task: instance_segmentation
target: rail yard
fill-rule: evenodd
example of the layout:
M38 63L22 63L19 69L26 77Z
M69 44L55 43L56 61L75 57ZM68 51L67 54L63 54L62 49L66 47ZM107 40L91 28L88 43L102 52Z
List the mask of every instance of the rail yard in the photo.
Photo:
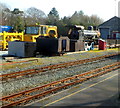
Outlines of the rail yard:
M0 35L2 36L1 46L2 44L2 50L8 50L5 53L1 50L1 63L2 69L0 70L1 76L0 74L1 83L0 81L1 87L0 91L2 94L0 98L1 106L2 108L15 107L23 107L31 104L32 103L36 104L36 101L40 101L45 98L50 97L54 94L58 93L62 91L63 92L68 89L72 89L74 87L80 84L84 84L87 80L87 82L93 81L95 78L98 79L102 76L109 73L114 76L114 72L118 71L120 67L119 46L120 48L119 39L119 32L114 32L114 38L108 39L101 38L101 35L99 31L96 27L90 26L87 30L84 26L78 25L72 25L64 26L68 28L68 34L64 36L58 35L57 26L49 25L42 25L39 24L35 25L30 25L26 26L24 32L19 33L14 31L8 32L3 31ZM47 104L44 106L48 106L52 104ZM43 105L39 104L38 107ZM5 26L0 26L3 27Z
M92 0L88 1L76 0L67 1L57 0L59 1L51 0L53 1L46 0L42 1L38 0L31 1L27 0L26 1L18 0L3 0L3 2L0 2L0 14L1 12L0 21L0 73L0 108L55 108L71 108L94 107L100 108L101 107L109 107L120 108L120 85L119 87L120 78L120 15L116 13L119 12L120 4L119 0L109 1L99 1ZM46 12L53 6L49 13ZM108 18L113 15L115 16ZM58 9L60 13L56 10ZM112 13L114 9L114 14ZM109 18L108 20L105 19Z
M33 103L38 100L40 100L51 95L67 89L69 89L88 80L89 82L89 79L94 79L94 77L98 77L106 73L110 72L114 72L114 71L119 69L120 68L119 55L118 48L113 48L115 49L100 50L86 51L74 53L69 53L65 54L62 56L54 56L50 57L44 56L40 56L29 58L21 58L13 57L15 58L10 60L4 59L6 60L3 59L1 74L0 76L1 78L2 90L1 88L2 96L0 99L2 107L5 108L13 106L25 106L28 104Z

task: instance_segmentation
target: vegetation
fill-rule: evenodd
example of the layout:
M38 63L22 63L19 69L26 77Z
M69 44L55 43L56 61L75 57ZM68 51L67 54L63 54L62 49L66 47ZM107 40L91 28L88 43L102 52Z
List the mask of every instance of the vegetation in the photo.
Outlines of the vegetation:
M10 8L4 4L0 3L0 25L6 25L14 27L14 31L15 30L20 32L23 31L25 26L28 25L41 24L45 24L54 25L58 27L58 31L59 35L66 35L68 28L64 27L67 25L83 25L86 29L89 26L97 26L103 22L103 20L96 15L90 15L92 16L85 15L83 11L82 10L78 11L75 11L72 16L65 16L62 18L60 18L59 13L55 7L53 7L47 15L41 10L34 7L31 7L24 11L22 11L16 8L14 10L10 10Z

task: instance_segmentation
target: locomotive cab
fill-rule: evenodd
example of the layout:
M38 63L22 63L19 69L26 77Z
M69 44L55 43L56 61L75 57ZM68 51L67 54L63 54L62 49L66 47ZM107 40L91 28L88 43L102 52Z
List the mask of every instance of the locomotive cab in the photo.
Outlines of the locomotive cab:
M68 26L70 29L68 33L69 40L70 39L77 39L77 40L81 38L83 34L82 35L84 28L83 26L79 26L75 25L73 26Z
M57 38L58 37L57 28L56 26L46 25L29 25L31 26L27 26L25 30L25 34L24 39L26 41L32 42L36 42L36 38L40 37L38 36L45 37L51 37L49 38L53 37L51 38Z

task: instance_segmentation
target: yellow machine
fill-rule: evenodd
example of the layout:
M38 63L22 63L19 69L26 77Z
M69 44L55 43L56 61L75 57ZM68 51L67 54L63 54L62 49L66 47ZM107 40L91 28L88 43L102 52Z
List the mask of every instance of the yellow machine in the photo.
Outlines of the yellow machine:
M5 32L5 31L2 33L0 33L0 36L2 36L2 49L5 50L8 48L8 42L11 41L15 41L16 40L20 41L24 41L23 34L23 32L19 33L17 32L13 33Z
M56 26L46 25L31 25L29 26L28 26L25 28L24 41L35 42L36 42L36 38L40 36L43 37L48 37L57 38L58 37L57 28Z
M57 28L56 26L46 25L29 25L31 26L27 26L25 29L25 33L21 32L23 33L19 33L17 32L13 33L5 32L5 30L2 34L1 32L0 35L2 38L2 43L1 41L2 49L2 50L6 50L8 47L8 42L10 41L14 41L16 40L21 41L36 42L36 38L40 36L43 37L47 37L56 38L58 37Z

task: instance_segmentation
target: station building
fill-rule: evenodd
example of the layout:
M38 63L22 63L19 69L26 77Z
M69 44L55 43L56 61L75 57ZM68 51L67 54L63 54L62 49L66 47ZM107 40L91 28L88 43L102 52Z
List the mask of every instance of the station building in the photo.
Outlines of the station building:
M104 39L120 39L120 18L116 16L115 16L110 19L106 21L100 25L98 27L100 31L101 35L101 38Z

